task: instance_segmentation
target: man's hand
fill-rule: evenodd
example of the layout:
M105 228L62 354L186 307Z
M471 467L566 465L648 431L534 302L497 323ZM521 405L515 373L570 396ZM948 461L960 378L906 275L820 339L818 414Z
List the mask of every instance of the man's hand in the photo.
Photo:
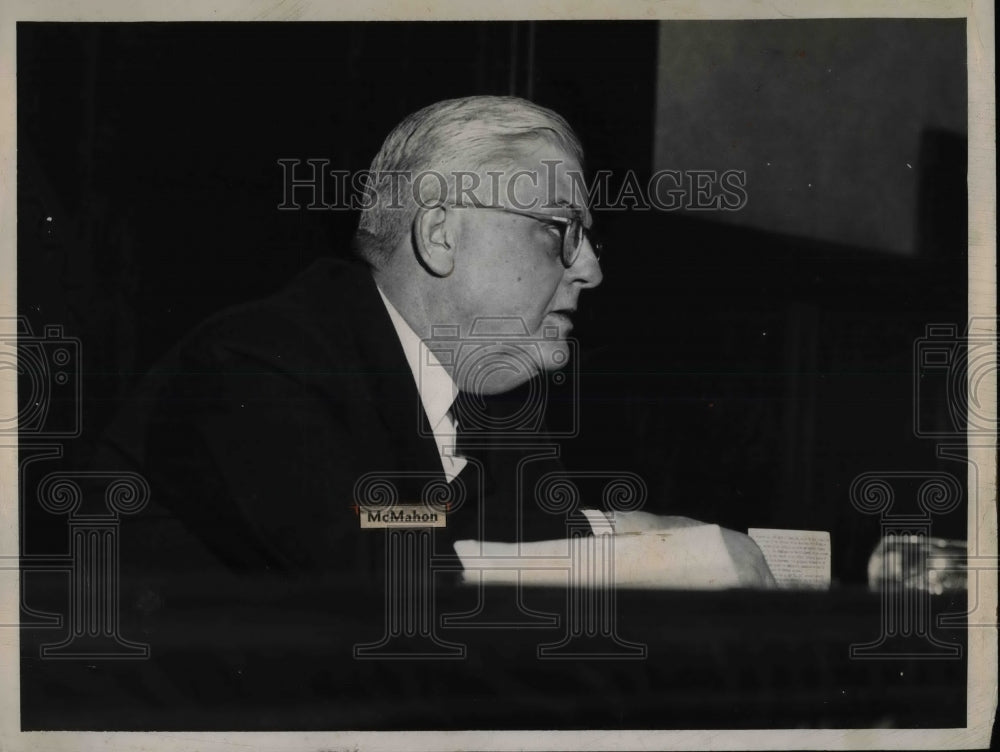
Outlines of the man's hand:
M724 528L720 528L725 545L736 568L742 587L753 588L776 588L777 584L757 544L745 534Z
M751 588L776 588L777 584L757 544L746 535L735 531L720 527L724 544L738 575L741 587ZM632 533L659 530L666 530L697 526L707 524L687 517L657 515L646 512L617 512L613 514L613 526L616 534Z

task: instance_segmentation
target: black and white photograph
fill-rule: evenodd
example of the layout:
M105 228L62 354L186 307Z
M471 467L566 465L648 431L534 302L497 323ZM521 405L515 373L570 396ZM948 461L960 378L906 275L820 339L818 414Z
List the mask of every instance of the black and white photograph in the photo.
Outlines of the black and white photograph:
M231 2L216 6L14 3L0 13L0 477L0 747L7 749L592 749L987 748L997 743L997 500L994 14L980 2L856 6L734 3L510 6Z

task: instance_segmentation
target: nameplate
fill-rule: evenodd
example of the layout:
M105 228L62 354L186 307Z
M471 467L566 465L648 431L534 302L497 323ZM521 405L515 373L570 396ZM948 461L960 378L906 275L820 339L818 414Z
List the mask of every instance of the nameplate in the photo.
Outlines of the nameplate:
M405 528L441 528L446 527L446 512L423 504L395 505L388 507L367 507L363 505L359 507L360 529Z

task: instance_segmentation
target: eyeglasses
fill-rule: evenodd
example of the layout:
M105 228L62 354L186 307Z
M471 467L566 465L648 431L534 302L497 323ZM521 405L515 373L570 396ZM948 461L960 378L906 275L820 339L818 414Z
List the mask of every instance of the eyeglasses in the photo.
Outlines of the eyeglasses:
M561 234L560 256L562 264L568 269L573 266L580 254L585 239L589 241L596 259L599 259L604 246L594 235L592 230L585 227L581 218L577 216L571 217L558 216L545 213L492 205L484 205L477 202L471 202L474 208L494 210L526 217L560 228Z

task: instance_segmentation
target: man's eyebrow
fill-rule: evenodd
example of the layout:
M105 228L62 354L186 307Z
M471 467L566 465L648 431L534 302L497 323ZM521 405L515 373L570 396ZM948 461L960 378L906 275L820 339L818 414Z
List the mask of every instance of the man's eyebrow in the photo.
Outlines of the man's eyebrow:
M566 208L571 210L574 216L585 223L585 227L589 230L593 224L593 217L586 206L582 206L566 199L557 199L553 204L560 208Z
M585 208L571 201L564 199L556 199L552 205L561 208L567 208L573 211L573 213L582 216L586 213Z

